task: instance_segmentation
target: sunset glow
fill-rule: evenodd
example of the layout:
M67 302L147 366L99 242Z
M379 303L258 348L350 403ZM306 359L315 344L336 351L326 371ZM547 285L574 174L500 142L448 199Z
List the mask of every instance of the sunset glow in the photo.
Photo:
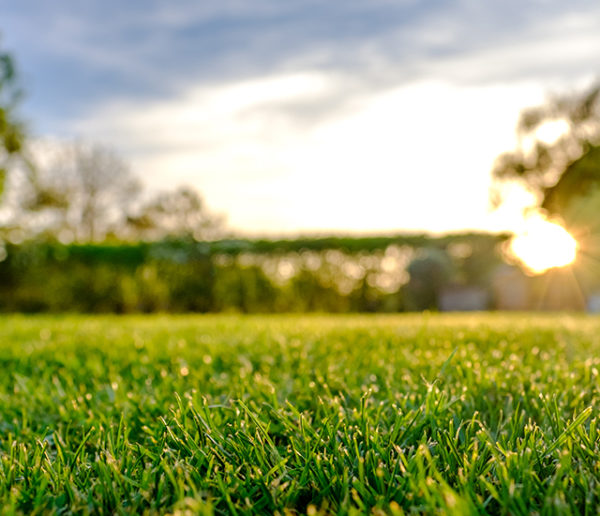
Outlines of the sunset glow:
M561 226L538 215L529 218L526 222L524 231L513 238L510 244L510 252L529 270L535 274L540 274L551 268L562 267L570 264L575 260L577 251L577 241Z

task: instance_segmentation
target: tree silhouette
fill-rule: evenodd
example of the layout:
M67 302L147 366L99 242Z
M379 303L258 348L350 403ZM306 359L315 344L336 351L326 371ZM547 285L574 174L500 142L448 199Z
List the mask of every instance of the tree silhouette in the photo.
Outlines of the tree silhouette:
M493 175L500 183L504 180L519 180L531 191L538 195L540 208L552 215L560 215L567 223L582 224L581 211L577 207L585 200L588 204L592 197L600 209L600 84L582 92L554 97L544 105L527 109L522 112L517 128L518 142L517 148L498 157L493 170ZM550 141L542 139L544 129L561 129Z
M22 93L17 84L17 77L14 62L11 56L7 53L0 50L0 195L3 191L7 171L13 159L20 154L23 146L24 138L24 132L22 124L18 121L15 115L15 110Z
M15 195L18 206L15 214L22 220L27 221L30 227L24 228L29 236L42 233L52 236L66 235L70 239L82 242L90 242L102 240L122 224L141 190L140 182L133 176L125 162L111 150L102 146L79 143L59 144L54 142L31 151L33 167L28 168L17 188Z
M156 240L167 237L190 238L197 240L211 240L223 236L223 221L222 217L214 215L207 210L203 200L193 188L186 186L182 186L172 191L160 192L146 203L135 213L128 216L127 221L127 226L130 237L148 240Z

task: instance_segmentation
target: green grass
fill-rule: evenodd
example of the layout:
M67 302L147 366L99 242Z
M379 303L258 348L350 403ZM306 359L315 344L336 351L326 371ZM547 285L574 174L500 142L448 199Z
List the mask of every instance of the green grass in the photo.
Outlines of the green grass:
M471 514L597 514L600 510L600 435L598 431L600 348L600 319L583 316L464 315L426 316L318 316L46 317L11 316L0 318L0 506L4 513L90 513L269 514L393 514L414 513Z

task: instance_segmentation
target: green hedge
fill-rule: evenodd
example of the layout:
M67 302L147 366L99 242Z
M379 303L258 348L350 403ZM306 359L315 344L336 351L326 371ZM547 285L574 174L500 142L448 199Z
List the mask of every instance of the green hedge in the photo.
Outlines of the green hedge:
M345 237L303 238L292 240L264 240L232 239L209 242L174 240L146 243L61 244L53 242L30 242L19 245L4 244L4 260L0 262L0 310L32 312L46 311L103 312L191 312L237 311L246 312L332 311L393 311L416 307L409 302L411 283L406 277L409 259L422 259L424 249L436 249L448 256L453 265L444 280L483 286L488 285L491 272L501 261L496 249L506 237L486 234L461 234L435 238L422 235L409 235L355 238ZM383 265L385 256L393 256L397 269L391 272ZM452 253L461 246L467 246L469 253Z

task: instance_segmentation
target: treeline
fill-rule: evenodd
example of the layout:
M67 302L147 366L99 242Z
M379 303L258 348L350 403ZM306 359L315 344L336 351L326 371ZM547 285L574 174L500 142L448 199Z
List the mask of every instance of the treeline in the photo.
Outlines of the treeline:
M283 240L222 240L207 242L190 239L175 239L146 243L65 244L36 241L17 244L4 243L0 249L0 310L24 312L103 312L124 313L147 312L297 312L392 311L436 309L443 289L453 285L489 288L494 271L503 263L498 249L506 237L483 234L463 234L435 238L422 235L360 238L326 238Z

